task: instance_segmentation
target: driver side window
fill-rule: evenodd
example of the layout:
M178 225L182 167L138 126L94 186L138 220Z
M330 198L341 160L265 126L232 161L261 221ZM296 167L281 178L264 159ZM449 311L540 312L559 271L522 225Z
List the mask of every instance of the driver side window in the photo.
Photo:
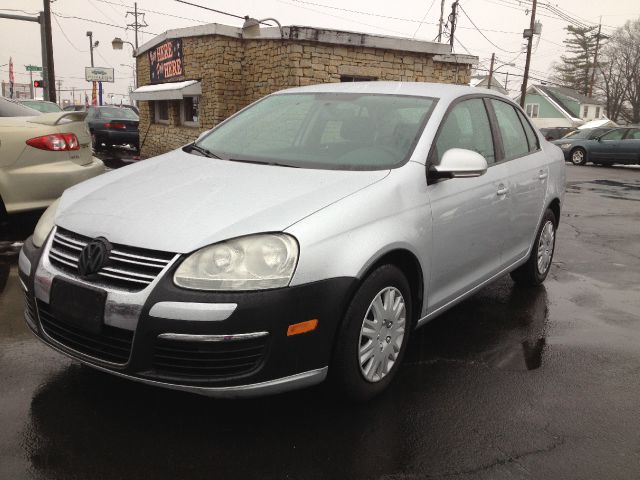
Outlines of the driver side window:
M488 115L483 100L478 97L460 102L451 110L446 118L435 143L435 160L438 165L442 157L447 150L454 148L460 148L475 151L484 157L489 165L495 163L495 154L492 135Z

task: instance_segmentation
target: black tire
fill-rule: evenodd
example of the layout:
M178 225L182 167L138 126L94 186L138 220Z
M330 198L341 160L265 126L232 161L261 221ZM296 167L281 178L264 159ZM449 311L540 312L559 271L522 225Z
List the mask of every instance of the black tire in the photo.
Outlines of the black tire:
M390 264L379 266L362 283L354 295L347 309L337 337L329 372L330 383L340 396L352 401L364 401L372 398L384 391L394 378L403 359L410 333L414 325L410 285L405 276L399 268ZM377 380L367 380L360 363L361 333L365 319L373 302L387 288L392 288L399 292L405 303L404 330L397 356L387 373ZM381 337L380 346L375 345L376 339L371 342L374 357L380 347L381 358L385 358L382 352L391 352L394 346L389 346L391 336ZM388 335L384 329L389 328L384 321L378 334ZM398 321L396 326L403 325Z
M6 210L4 202L0 196L0 224L3 224L8 222L8 214Z
M578 166L585 165L587 162L588 158L586 150L580 147L577 147L570 151L570 159L571 163Z
M551 209L547 209L543 217L534 242L530 256L526 263L510 273L513 280L518 284L526 286L535 286L541 284L546 278L551 267L555 246L557 220L554 213ZM546 266L542 272L539 267L538 254L541 247L549 254L548 262L543 262ZM541 237L548 227L552 229L553 236L550 245L547 241L547 237L541 242Z

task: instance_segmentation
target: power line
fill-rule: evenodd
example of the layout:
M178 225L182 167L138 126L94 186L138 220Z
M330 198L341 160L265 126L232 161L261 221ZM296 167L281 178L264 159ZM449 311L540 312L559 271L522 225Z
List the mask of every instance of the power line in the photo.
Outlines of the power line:
M152 13L169 17L186 20L192 21L205 24L210 22L208 22L200 19L196 19L188 17L184 17L166 12L155 10L150 9L138 8L139 11L148 13ZM132 6L126 5L121 3L119 4L106 0L95 0L95 1L111 5L121 6L128 9L135 8Z
M433 6L435 2L435 0L432 0L432 1L430 5L419 23L412 37L414 39L418 32L425 20L428 14Z
M458 4L459 7L466 17L480 34L492 45L496 48L504 52L509 53L520 53L517 51L510 51L503 48L497 45L486 36L483 32L475 23L470 17L462 6L462 5Z
M75 46L68 37L64 31L57 18L54 13L53 18L57 25L60 30L60 32L68 43L73 48L77 51L83 53L87 53L87 51L86 50L82 50Z
M241 16L227 12L200 5L188 2L184 0L176 0L174 1L192 6L206 10L210 11L242 20L246 19L245 18L244 16Z
M363 22L349 18L324 12L313 8L303 6L298 3L300 2L293 3L282 0L275 0L281 3L287 5L292 6L317 13L327 16L366 26L380 30L382 30L397 34L403 35L406 33L394 30L393 30Z
M123 30L127 30L129 28L109 23L91 19L75 16L69 16L60 14L56 12L52 12L53 15L60 18L70 19L74 19L88 22L117 28ZM159 34L148 31L143 32L154 35L158 35Z

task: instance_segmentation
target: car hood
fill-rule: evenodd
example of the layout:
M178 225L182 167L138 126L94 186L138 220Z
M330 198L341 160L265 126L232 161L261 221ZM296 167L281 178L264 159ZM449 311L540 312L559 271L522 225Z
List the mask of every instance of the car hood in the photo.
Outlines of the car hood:
M185 253L227 239L258 232L282 231L303 218L386 177L390 170L360 171L318 170L253 164L206 158L177 150L99 176L70 188L63 195L56 216L56 224L71 231L91 237L102 236L115 243L166 251Z

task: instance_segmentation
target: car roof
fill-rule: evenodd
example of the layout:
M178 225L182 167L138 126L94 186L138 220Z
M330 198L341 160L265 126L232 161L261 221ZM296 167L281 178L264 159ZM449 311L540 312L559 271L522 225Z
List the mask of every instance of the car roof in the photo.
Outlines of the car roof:
M462 96L472 94L481 94L506 99L512 101L509 97L493 90L471 87L467 85L458 85L437 83L419 82L366 81L365 81L358 82L328 83L287 89L276 92L274 94L297 93L360 93L419 96L438 98L443 100L450 101Z

